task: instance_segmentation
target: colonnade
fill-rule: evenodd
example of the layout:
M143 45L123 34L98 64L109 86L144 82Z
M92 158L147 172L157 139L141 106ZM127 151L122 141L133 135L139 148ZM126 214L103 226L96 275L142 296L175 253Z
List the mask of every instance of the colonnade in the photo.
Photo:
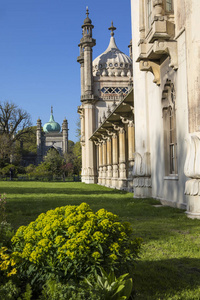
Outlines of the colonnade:
M101 136L95 137L94 141L97 148L97 154L98 184L114 188L126 190L133 191L133 176L132 174L134 162L134 154L135 150L134 135L134 123L133 119L129 119L121 117L121 121L120 124L112 124L113 128L105 129Z

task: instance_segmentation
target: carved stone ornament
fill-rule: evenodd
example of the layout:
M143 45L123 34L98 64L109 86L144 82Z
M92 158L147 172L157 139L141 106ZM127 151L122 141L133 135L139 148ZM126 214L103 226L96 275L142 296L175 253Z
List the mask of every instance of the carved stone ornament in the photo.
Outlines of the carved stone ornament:
M196 135L192 135L187 141L187 155L184 168L184 172L186 176L191 178L200 179L200 136Z
M95 140L94 139L94 144L97 146L99 146L99 142Z
M200 133L196 133L196 134L191 135L189 139L187 140L188 144L186 162L185 160L184 172L187 177L192 178L188 180L187 180L185 184L185 193L187 196L187 209L186 213L189 218L195 218L200 219Z
M153 0L153 5L154 9L153 14L154 12L154 16L162 16L163 14L163 0Z
M143 158L140 153L136 152L135 153L135 163L133 169L133 176L136 177L141 177L145 176L146 177L150 177L151 175L151 164L150 153L148 152L144 153Z
M160 65L152 61L142 60L140 62L140 70L143 71L150 71L154 76L154 80L152 81L158 85L160 85Z
M108 130L106 130L106 131L109 136L113 136L114 134L114 133Z
M133 118L131 118L120 116L120 120L121 119L123 124L128 124L128 125L132 123L133 123Z
M153 45L153 52L156 54L166 54L170 56L170 61L171 59L169 66L176 70L178 69L178 63L177 46L177 42L175 41L166 41L160 40L156 41L155 41Z
M188 146L187 149L187 155L184 168L184 172L187 177L191 178L190 180L186 181L185 188L185 194L188 195L197 196L195 195L200 195L200 136L194 135L192 135L187 141Z

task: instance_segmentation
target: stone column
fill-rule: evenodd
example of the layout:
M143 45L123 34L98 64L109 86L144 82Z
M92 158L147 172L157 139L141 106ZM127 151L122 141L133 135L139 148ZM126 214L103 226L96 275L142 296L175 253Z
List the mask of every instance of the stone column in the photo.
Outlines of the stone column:
M84 175L82 176L83 182L88 183L95 183L97 182L97 178L96 161L96 151L94 143L90 139L94 131L95 125L95 111L94 106L95 105L87 103L89 104L84 104L84 113L85 133L85 159L84 166L85 164Z
M68 123L66 119L66 117L63 121L62 127L63 141L63 154L68 152Z
M103 166L103 155L102 157L103 153L103 146L102 142L99 142L98 146L99 154L99 169L98 180L98 184L102 185L100 184L102 184L102 180Z
M102 154L103 165L102 180L102 185L106 185L106 180L107 164L107 152L106 154L107 149L106 140L103 141L103 147L102 145L103 149Z
M134 128L134 124L133 120L129 120L128 125L128 189L131 193L133 190L133 171L134 161L135 143Z
M125 137L125 130L124 126L121 126L119 130L119 188L121 189L125 189L127 185L126 186L127 181L126 166L126 160Z
M43 156L42 141L42 128L41 121L39 118L37 121L37 129L36 133L37 145L37 164L40 164L42 160Z
M119 156L118 145L118 138L117 133L114 133L112 137L112 170L113 168L112 177L112 187L114 188L118 188L118 179L119 175L118 168L119 159L118 154Z
M107 139L107 169L106 184L109 187L111 187L112 170L112 150L111 139L109 136Z
M89 46L85 46L84 51L84 70L85 88L85 94L90 95L92 94L92 84L93 80L92 73L92 67L91 69L92 63L92 49L90 45Z
M144 5L144 0L140 0L139 5L140 3L139 10L139 22L140 38L141 43L145 38L145 20Z
M82 182L85 182L84 179L86 172L86 164L85 166L86 161L86 157L85 142L85 121L84 110L82 106L80 106L78 110L79 115L80 113L81 130L81 137L80 141L81 145L82 159L82 168L81 172Z

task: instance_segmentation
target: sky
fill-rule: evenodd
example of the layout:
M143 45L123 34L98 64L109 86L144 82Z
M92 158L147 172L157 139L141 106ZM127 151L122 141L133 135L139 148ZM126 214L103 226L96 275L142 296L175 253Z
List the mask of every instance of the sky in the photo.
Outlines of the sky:
M128 55L129 51L128 47L131 37L131 25L130 0L45 0L0 0L0 102L11 101L30 114L33 126L35 126L38 118L42 120L42 125L49 121L52 106L55 121L61 125L65 117L68 121L69 131L69 139L75 142L79 139L76 136L77 122L79 118L77 111L77 107L81 105L80 98L80 64L76 62L79 55L79 50L78 45L82 36L82 29L81 27L86 16L86 8L88 5L89 11L89 16L94 26L93 33L93 38L96 39L96 45L93 49L93 59L105 51L109 43L110 37L110 33L107 28L111 26L111 20L116 28L115 35L116 44L121 51Z

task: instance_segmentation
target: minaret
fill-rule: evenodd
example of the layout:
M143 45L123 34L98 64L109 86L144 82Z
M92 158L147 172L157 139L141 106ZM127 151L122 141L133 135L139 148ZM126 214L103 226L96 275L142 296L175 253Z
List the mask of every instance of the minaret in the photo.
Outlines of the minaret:
M66 118L63 120L62 127L63 143L63 154L68 152L68 123L66 119Z
M38 118L37 123L36 140L37 138L37 164L39 164L42 160L42 129L41 122L40 118Z
M96 45L96 40L92 38L92 30L94 27L90 18L88 17L89 13L88 8L86 10L86 14L87 16L82 27L82 35L83 35L80 41L79 48L80 46L80 55L77 59L81 66L81 100L84 101L90 101L94 98L92 97L93 93L93 85L92 64L92 47Z
M86 10L86 18L82 27L82 37L79 44L80 50L80 56L76 59L80 63L81 69L81 100L82 104L80 108L82 121L81 124L81 131L84 132L84 136L81 136L85 143L82 143L82 181L86 183L96 183L96 160L95 156L96 154L93 142L89 140L93 133L95 129L95 98L93 88L92 58L92 47L96 45L96 40L92 38L92 30L94 27L88 15L89 15L88 8Z

